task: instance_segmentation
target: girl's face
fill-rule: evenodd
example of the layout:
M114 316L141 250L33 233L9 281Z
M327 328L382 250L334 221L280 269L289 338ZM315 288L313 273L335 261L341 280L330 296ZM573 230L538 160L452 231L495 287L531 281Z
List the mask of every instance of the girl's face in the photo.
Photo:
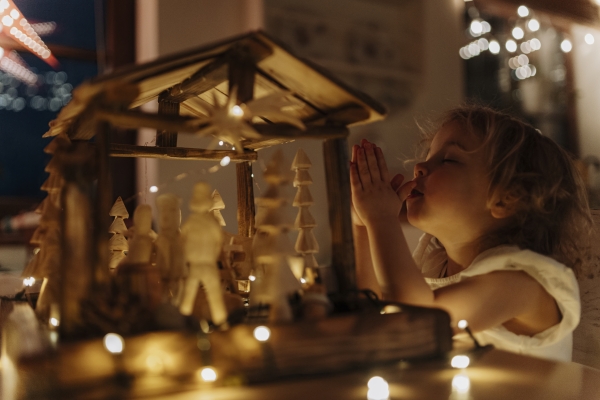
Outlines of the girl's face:
M458 122L451 122L442 127L439 132L435 135L425 161L417 164L414 169L416 188L407 198L407 220L414 226L435 236L444 244L450 241L457 243L468 243L476 240L498 226L498 220L492 216L491 210L487 205L487 194L489 182L484 151L481 149L482 139L470 133Z

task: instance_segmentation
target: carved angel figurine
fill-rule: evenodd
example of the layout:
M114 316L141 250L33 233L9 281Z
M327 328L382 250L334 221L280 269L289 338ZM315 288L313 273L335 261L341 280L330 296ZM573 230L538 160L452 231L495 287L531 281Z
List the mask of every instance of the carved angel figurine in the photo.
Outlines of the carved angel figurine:
M160 272L163 282L164 298L170 298L172 303L178 307L180 303L183 292L183 280L186 276L185 269L185 264L182 239L180 229L181 218L180 199L176 196L172 194L164 194L157 197L156 202L159 214L159 231L158 236L155 242L156 248L156 264Z
M180 308L182 315L192 315L195 300L199 286L201 282L205 289L213 323L219 325L225 322L227 318L227 314L220 283L220 276L217 264L223 242L221 227L214 217L209 211L213 203L211 197L209 185L202 181L194 186L193 196L190 205L191 214L182 227L182 234L184 246L185 258L189 266L189 273L185 283L184 293Z

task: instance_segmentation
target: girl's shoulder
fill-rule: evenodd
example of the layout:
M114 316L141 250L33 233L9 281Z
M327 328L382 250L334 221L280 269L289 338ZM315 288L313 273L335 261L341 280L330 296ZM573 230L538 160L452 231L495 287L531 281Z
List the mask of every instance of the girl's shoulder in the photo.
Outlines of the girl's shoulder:
M578 294L578 285L572 270L561 263L551 258L527 249L522 249L513 245L502 245L484 251L475 258L469 267L457 274L444 278L439 278L443 275L443 270L447 257L444 249L433 236L426 234L421 237L413 256L423 275L433 289L452 284L457 283L467 278L485 274L496 271L522 271L528 274L538 281L547 291L560 287L566 292Z

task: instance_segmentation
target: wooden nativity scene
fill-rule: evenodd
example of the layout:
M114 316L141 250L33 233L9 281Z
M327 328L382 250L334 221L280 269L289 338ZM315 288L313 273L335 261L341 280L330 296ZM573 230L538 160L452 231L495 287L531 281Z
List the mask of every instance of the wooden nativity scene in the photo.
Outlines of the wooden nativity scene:
M36 302L15 304L3 333L4 380L8 364L12 369L17 398L101 398L125 395L137 396L232 384L262 382L284 377L334 372L414 358L444 356L452 347L449 315L441 311L388 303L357 287L351 224L347 127L383 119L386 110L371 98L346 86L321 68L294 56L285 46L259 31L197 49L122 69L80 85L44 135L53 139L45 149L52 157L46 168L50 176L41 188L49 194L38 209L42 221L31 242L40 248L23 273L43 283ZM237 199L225 199L205 182L193 182L193 196L186 205L175 194L161 193L156 199L157 216L147 203L128 210L118 193L111 193L110 157L140 157L189 160L194 163L218 162L226 157L236 164ZM251 167L261 156L260 149L309 138L322 143L330 221L316 221L312 214L311 161L301 148L292 160L286 160L280 150L273 153L262 173ZM111 127L131 129L150 128L156 131L156 146L138 146L110 143ZM177 137L184 134L202 136L231 144L236 150L220 150L212 144L205 149L177 147ZM325 287L316 256L324 246L331 246L334 287ZM228 232L220 212L226 207L237 207L238 232ZM261 173L268 186L260 198L253 195L253 173ZM317 243L314 229L331 229L331 243ZM140 106L158 100L158 113L147 113ZM297 209L295 222L282 211L287 204ZM293 187L295 195L287 199L285 187ZM190 215L181 221L183 207L189 209Z

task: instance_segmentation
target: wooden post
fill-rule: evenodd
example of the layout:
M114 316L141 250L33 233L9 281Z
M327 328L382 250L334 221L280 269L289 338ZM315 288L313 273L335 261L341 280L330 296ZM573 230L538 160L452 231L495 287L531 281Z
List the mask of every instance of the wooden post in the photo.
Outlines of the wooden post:
M93 199L102 197L102 193L106 190L110 193L110 186L104 186L96 192L98 196L94 196L93 181L96 176L102 161L98 160L98 152L86 142L78 142L73 144L65 151L55 154L58 159L65 182L61 195L61 261L59 277L61 291L59 303L60 311L60 326L61 338L73 338L82 328L84 324L82 315L85 301L95 301L95 274L98 265L97 252L99 243L95 239L96 234L100 228L96 225L99 221ZM105 177L102 173L98 180L99 184L103 184ZM108 255L108 248L104 248L104 254ZM98 137L100 142L104 141L105 137ZM108 275L108 264L105 271ZM108 237L105 230L104 238ZM108 174L106 167L104 172Z
M240 47L230 54L228 75L229 83L229 95L232 96L235 90L237 104L244 103L253 99L256 69L255 61L248 49L244 47ZM254 233L254 222L255 212L253 188L252 165L249 161L236 164L238 203L238 212L237 216L238 224L238 233L246 237L252 237Z
M324 141L323 148L329 209L329 217L332 236L332 262L340 293L348 293L356 288L355 258L351 216L351 197L349 171L349 157L346 137L337 139L328 139Z
M180 109L180 103L171 101L167 99L168 95L168 91L159 94L158 105L158 114L171 115L179 115ZM177 132L158 130L156 136L156 147L177 147Z
M108 238L108 232L110 219L109 214L113 201L112 196L112 182L110 164L110 139L111 127L108 122L101 121L97 123L96 144L96 156L98 161L97 168L98 173L96 201L94 213L93 217L94 221L94 228L93 241L95 248L93 251L93 261L94 265L93 282L94 285L103 286L109 282L109 271L108 267L109 261Z

